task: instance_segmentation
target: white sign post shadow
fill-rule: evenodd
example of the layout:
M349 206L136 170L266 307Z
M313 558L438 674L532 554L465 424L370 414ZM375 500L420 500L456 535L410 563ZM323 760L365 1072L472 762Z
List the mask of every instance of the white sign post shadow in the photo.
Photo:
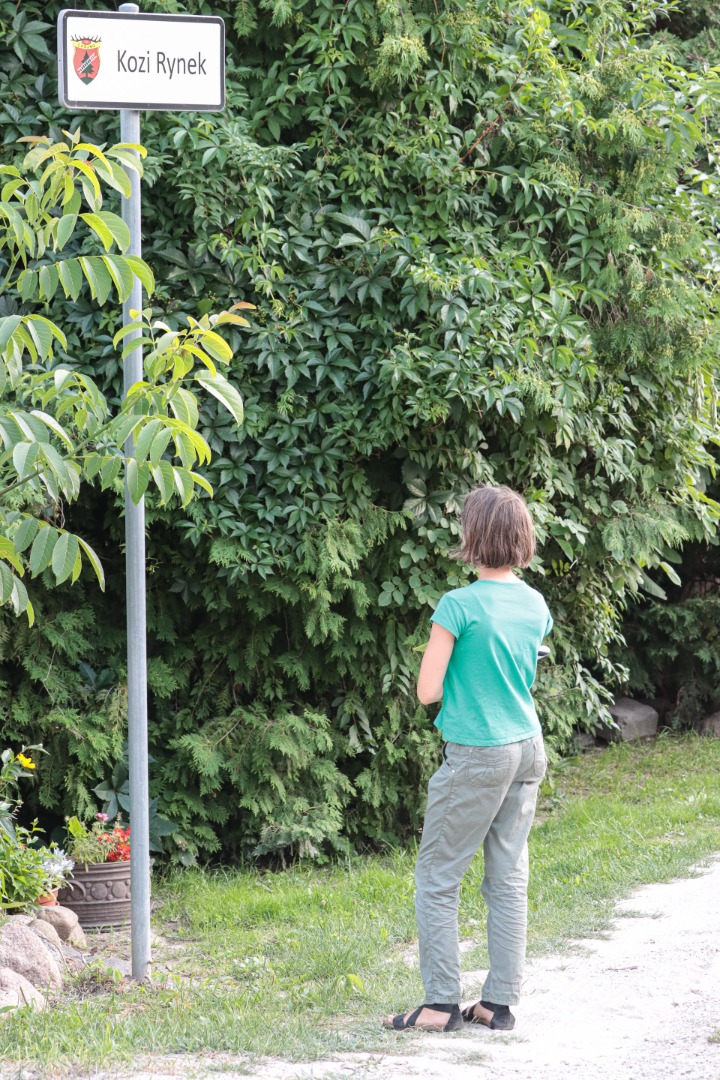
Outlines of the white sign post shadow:
M225 105L225 44L223 19L210 17L139 14L138 3L121 3L118 13L63 10L58 17L59 98L62 105L74 109L120 110L120 142L140 144L140 109L176 111L220 111ZM145 980L150 960L150 870L146 626L145 520L144 499L136 506L130 496L126 480L125 493L129 774L130 789L132 978ZM139 176L130 170L131 194L122 200L122 216L130 230L129 254L141 256L141 189ZM142 351L139 347L124 361L124 393L144 376ZM123 306L123 324L133 321L129 312L142 310L142 287L136 277L131 294ZM134 438L125 444L125 457L134 455ZM137 329L124 340L128 343L142 334Z

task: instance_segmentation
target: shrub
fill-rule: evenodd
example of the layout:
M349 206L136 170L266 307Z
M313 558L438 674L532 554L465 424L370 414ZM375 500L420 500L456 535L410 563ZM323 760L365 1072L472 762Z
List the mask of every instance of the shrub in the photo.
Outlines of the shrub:
M259 304L250 334L237 341L233 378L243 387L247 418L239 437L211 405L203 407L200 427L215 456L209 474L217 497L192 503L182 517L154 506L149 540L153 793L179 831L169 842L188 859L194 851L308 853L394 840L416 827L437 745L428 716L411 691L431 606L442 592L469 579L448 556L457 539L456 513L464 491L481 481L506 483L524 492L535 515L542 547L527 577L545 592L555 618L552 662L539 675L538 700L549 742L562 751L576 725L596 722L612 688L626 680L621 624L629 600L673 576L678 546L713 534L718 507L706 498L718 325L710 271L716 257L715 168L706 170L705 123L715 108L717 77L673 62L653 23L668 10L657 0L580 7L558 0L534 8L511 0L396 5L360 0L345 4L229 4L229 109L221 116L158 115L146 120L146 251L172 319L247 295ZM40 793L45 805L95 805L90 790L120 756L124 685L116 512L94 494L77 507L110 565L109 606L90 589L46 601L39 629L12 628L2 675L12 689L4 705L7 728L52 738L55 770ZM88 362L111 389L119 377L107 327L89 306L72 313L70 325L94 340ZM32 123L33 109L17 92L3 130L8 141ZM79 664L110 675L102 694L90 685ZM91 137L103 139L111 119L88 118ZM25 68L12 81L33 94ZM175 0L158 0L153 10L176 10Z

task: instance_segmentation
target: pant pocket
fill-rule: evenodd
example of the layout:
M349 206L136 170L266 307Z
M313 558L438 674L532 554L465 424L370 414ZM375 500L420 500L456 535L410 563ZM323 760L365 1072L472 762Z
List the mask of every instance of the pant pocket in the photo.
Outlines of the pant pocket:
M546 773L547 769L547 758L542 737L538 737L535 743L534 750L534 775L537 780L542 780Z
M446 742L443 747L442 753L443 761L441 768L453 774L463 768L467 763L472 753L472 748L464 745L450 742Z
M507 778L510 767L510 752L507 745L491 747L475 747L468 768L468 779L474 783L482 783L487 785L500 784Z

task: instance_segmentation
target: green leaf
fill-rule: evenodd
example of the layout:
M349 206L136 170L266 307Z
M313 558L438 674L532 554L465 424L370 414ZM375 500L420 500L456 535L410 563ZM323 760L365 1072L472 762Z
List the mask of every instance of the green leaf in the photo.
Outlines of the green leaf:
M58 221L55 234L56 240L56 250L62 250L65 246L72 235L77 221L77 214L64 214Z
M42 449L41 443L36 442L19 442L13 449L13 465L18 475L18 479L24 479L34 471L37 461Z
M62 440L69 450L73 451L73 445L72 441L63 427L58 422L55 418L43 411L35 409L31 411L31 415L37 417L55 434Z
M94 570L100 586L101 590L105 591L105 580L103 568L99 558L93 549L82 538L78 538L80 547L87 557Z
M210 497L212 498L214 494L212 487L205 477L191 470L189 474L195 484L205 490Z
M128 461L126 470L128 489L133 502L137 505L143 497L147 489L151 476L150 467L145 463L139 463L133 458Z
M23 613L30 607L29 617L31 624L33 619L32 610L29 601L27 590L23 582L17 577L13 576L13 586L11 596L11 602L16 614L19 615Z
M8 343L19 326L22 321L22 317L18 315L11 315L9 316L0 317L0 351L4 351Z
M113 486L120 472L123 462L123 458L119 456L108 456L103 463L101 471L101 487L105 490Z
M39 270L39 277L40 295L41 299L51 300L57 289L59 281L58 269L53 265L42 265Z
M168 427L164 427L154 438L148 454L149 459L153 467L158 465L172 438L172 430Z
M25 516L14 535L14 546L16 552L21 553L25 551L30 545L34 539L40 526L39 522L36 518L29 516Z
M140 321L133 321L126 324L113 336L113 344L116 348L120 342L131 333L136 333L141 336L144 329L144 324Z
M54 547L51 563L53 572L55 575L57 584L61 584L70 577L74 569L79 550L78 538L71 533L63 532Z
M125 170L115 161L108 162L112 174L113 180L112 185L128 199L131 194L131 182Z
M8 567L4 562L0 561L0 604L5 604L12 596L14 585L14 576Z
M163 426L163 422L159 419L155 418L148 421L144 424L139 434L136 438L134 452L135 456L138 461L144 461L147 457L152 443L155 437Z
M111 212L103 211L97 214L98 218L108 230L120 251L126 251L130 244L131 237L129 227L121 217Z
M65 493L69 495L73 493L74 486L72 477L73 473L67 462L52 444L46 442L41 444L41 450L47 464L57 478Z
M26 318L26 323L41 359L45 359L52 354L53 340L57 339L64 348L67 344L65 336L54 323L42 316L36 315L31 315Z
M219 373L213 375L209 372L200 371L194 378L209 392L218 399L233 416L239 426L242 422L244 414L243 402L240 393Z
M85 457L84 473L88 480L94 479L100 471L103 463L103 458L98 452L92 452Z
M197 401L195 395L191 392L181 387L176 387L173 392L169 402L171 410L176 418L182 423L191 428L196 428L198 423L199 417Z
M80 263L77 259L72 259L56 263L60 281L66 296L75 300L79 296L82 286L83 280L82 271Z
M157 466L152 469L152 474L161 496L161 503L165 504L175 493L175 484L173 468L169 461L163 460Z
M37 294L39 286L39 278L38 273L34 270L27 269L22 272L18 279L18 289L22 300L26 302L34 298Z
M182 507L186 506L190 501L194 494L194 485L193 476L191 472L183 468L172 467L174 482L181 499Z
M137 276L146 292L149 296L153 293L155 286L155 282L153 274L149 266L140 258L136 256L124 256L134 274Z
M98 213L85 213L80 216L99 237L106 251L110 251L114 242L113 234Z
M200 346L204 350L214 359L222 363L229 363L233 355L233 351L226 341L218 334L213 331L205 330L199 341Z
M30 554L29 565L32 576L36 576L44 570L50 563L59 534L53 527L41 525L38 533L33 543Z
M106 302L112 286L112 278L101 257L95 256L93 257L82 257L78 260L87 280L90 285L92 295L101 306Z
M119 299L124 302L130 296L134 283L134 276L126 258L122 256L111 256L103 256L103 262L107 268L112 278L116 288Z
M18 559L13 541L4 536L0 536L0 556L10 562L19 575L24 575L24 568L21 561Z

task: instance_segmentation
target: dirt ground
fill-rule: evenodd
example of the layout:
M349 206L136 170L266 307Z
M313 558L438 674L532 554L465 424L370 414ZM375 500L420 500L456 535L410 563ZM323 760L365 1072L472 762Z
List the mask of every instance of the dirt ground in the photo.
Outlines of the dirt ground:
M676 1080L720 1080L720 861L694 878L643 888L621 904L612 931L606 938L581 942L567 955L549 957L529 963L522 1005L516 1009L518 1022L514 1032L504 1034L473 1026L450 1036L414 1033L397 1035L397 1052L340 1055L335 1059L304 1065L276 1060L241 1063L222 1056L209 1059L182 1057L152 1061L132 1072L96 1074L95 1080L206 1080L221 1075L230 1080L250 1075L261 1080L415 1080ZM484 971L464 975L468 996L481 988Z

